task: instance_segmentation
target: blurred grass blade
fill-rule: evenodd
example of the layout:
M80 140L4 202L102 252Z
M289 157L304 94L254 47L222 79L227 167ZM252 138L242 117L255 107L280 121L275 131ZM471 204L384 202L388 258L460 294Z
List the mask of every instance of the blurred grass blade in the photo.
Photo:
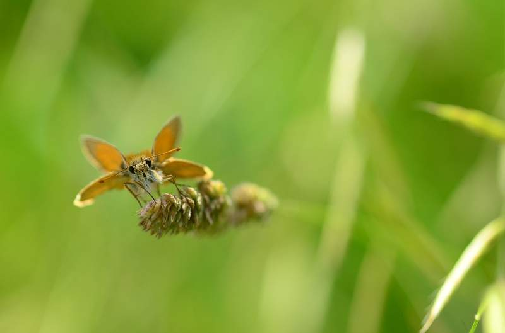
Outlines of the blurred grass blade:
M361 32L351 29L341 31L336 41L329 88L330 108L331 114L334 120L342 121L342 118L353 118L358 94L359 82L362 70L365 51L365 40Z
M327 217L323 227L321 239L316 257L312 285L307 303L312 305L307 310L307 318L302 321L306 332L319 332L324 321L334 279L347 250L349 239L351 235L358 206L364 174L365 162L365 157L361 150L355 137L351 136L346 139L336 167L330 204L328 208Z
M323 324L331 294L331 289L337 272L346 253L358 209L367 157L363 150L358 132L355 125L356 103L359 92L359 84L364 63L366 40L362 32L348 27L338 33L335 45L329 88L329 108L335 130L338 124L344 133L341 149L335 169L331 191L331 198L317 251L312 279L307 304L311 304L302 323L303 331L310 332L319 332Z
M362 131L365 135L366 145L369 150L371 165L380 177L379 177L395 196L400 206L409 207L412 203L412 198L411 189L408 183L408 178L404 170L391 136L383 119L379 116L379 112L375 109L369 106L365 106L359 109L358 118Z
M441 288L437 294L433 303L425 319L423 326L420 331L422 333L426 332L430 327L452 295L454 291L459 285L462 280L475 263L490 246L493 241L505 231L505 220L502 218L498 218L487 225L478 233L467 247L445 280Z
M428 278L433 281L440 281L440 279L450 267L439 244L425 229L421 223L416 219L412 215L401 202L402 199L383 184L379 183L373 191L366 192L362 201L367 213L371 216L370 222L367 226L370 237L376 238L380 237L388 247L392 247L402 253Z
M499 119L477 110L467 109L458 106L425 102L422 105L425 110L439 117L452 122L457 123L478 134L500 142L505 143L505 122Z
M350 311L348 333L372 333L379 332L383 313L385 309L385 302L389 285L392 277L396 253L384 247L381 242L376 240L372 245L365 256L361 265L351 305ZM366 314L366 320L363 320L363 314Z
M494 285L490 289L486 294L484 302L487 304L484 315L484 333L505 333L505 280L501 280Z
M31 138L33 145L45 150L46 122L45 116L51 111L51 107L62 84L70 60L78 44L82 28L86 20L91 0L66 1L62 0L37 0L32 2L20 36L7 69L2 87L2 98L6 98L9 107L16 111L10 113L19 123L21 128L25 129L29 127L34 129L22 132Z
M484 298L479 307L476 315L475 316L474 321L470 330L469 333L474 333L476 330L480 322L483 312L486 310L487 306L487 300L488 299Z

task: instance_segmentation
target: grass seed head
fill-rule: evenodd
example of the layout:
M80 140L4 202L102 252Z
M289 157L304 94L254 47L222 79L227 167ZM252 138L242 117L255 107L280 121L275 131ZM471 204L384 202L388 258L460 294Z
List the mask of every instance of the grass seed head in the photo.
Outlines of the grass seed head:
M223 182L216 180L206 180L198 183L196 189L191 187L183 187L177 195L165 193L159 198L148 202L138 213L140 220L139 224L143 230L159 238L167 234L176 234L192 232L198 234L215 234L233 226L237 226L250 221L261 221L270 215L277 205L277 199L271 192L254 184L246 183L237 186L232 192L231 197L227 194L227 189Z

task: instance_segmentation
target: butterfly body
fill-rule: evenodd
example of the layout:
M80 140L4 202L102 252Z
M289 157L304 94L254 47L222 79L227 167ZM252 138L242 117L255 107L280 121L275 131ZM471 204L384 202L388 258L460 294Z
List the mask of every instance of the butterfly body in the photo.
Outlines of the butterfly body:
M150 193L156 191L160 185L170 180L170 177L165 176L161 170L157 168L154 162L149 158L142 158L141 160L133 163L129 166L125 172L130 179L130 180L127 184L135 195L142 197L142 195L146 193L145 189Z
M91 163L107 174L87 185L79 192L74 201L74 205L82 207L92 204L95 197L112 189L121 189L125 188L138 200L147 194L152 198L155 190L159 192L159 186L172 181L177 178L208 179L212 177L212 171L205 166L186 160L173 158L172 155L181 149L175 147L180 131L180 117L174 117L164 126L157 136L151 151L147 150L137 154L124 155L112 145L102 140L88 136L82 137L83 149L84 153Z

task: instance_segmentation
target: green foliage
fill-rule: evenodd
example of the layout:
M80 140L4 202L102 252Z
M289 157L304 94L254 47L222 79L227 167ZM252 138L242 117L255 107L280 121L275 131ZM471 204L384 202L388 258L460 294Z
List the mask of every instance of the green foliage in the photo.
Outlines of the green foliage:
M361 1L295 0L241 2L226 0L205 1L61 0L0 0L0 178L3 189L0 193L0 332L276 332L417 332L433 295L473 237L502 211L504 183L497 146L486 134L501 140L504 132L492 117L503 115L503 1L412 0ZM98 174L81 154L78 137L88 133L113 143L125 153L148 149L161 125L174 114L181 114L183 126L180 156L209 166L224 184L255 183L273 191L280 203L268 223L230 230L211 237L168 235L159 240L142 233L136 217L137 204L126 191L114 191L97 199L94 205L80 210L71 204L78 190ZM469 270L428 332L468 332L485 289L496 282L503 262L493 249ZM483 138L419 110L417 101L434 101L489 111L489 115L454 107L435 108L435 114L453 119L470 114L466 127L483 134ZM273 202L254 189L237 218L273 208ZM258 199L266 203L263 207L248 205ZM177 195L173 187L165 187L162 192Z

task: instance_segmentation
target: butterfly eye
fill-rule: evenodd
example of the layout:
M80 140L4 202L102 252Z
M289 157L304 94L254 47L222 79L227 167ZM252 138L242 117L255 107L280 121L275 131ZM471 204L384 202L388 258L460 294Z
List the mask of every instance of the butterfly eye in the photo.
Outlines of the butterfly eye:
M129 166L128 171L129 169L130 173L134 173L134 167L133 166Z
M146 159L146 161L145 161L149 168L151 168L152 164L151 165L151 161L152 160Z

